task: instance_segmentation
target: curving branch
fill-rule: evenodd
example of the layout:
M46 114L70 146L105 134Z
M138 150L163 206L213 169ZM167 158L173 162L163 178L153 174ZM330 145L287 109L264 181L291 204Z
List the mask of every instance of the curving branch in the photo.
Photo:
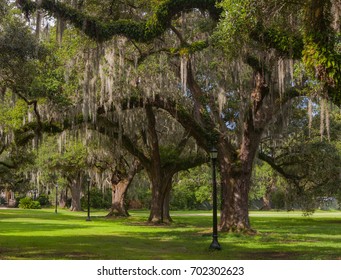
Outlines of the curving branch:
M103 116L99 114L97 118L97 122L95 127L92 129L94 129L103 134L109 136L113 137L114 139L118 139L122 136L122 143L125 149L131 154L137 158L138 158L141 163L146 166L150 165L150 161L148 157L144 154L142 150L140 150L130 138L123 133L120 136L119 131L119 124L116 122L114 122Z
M14 169L18 166L15 165L13 165L3 162L4 161L0 161L0 165L1 165L9 169Z
M216 0L170 0L162 1L156 8L154 12L147 21L137 21L125 19L120 19L109 22L102 22L99 18L87 15L81 11L63 3L52 0L41 0L39 4L30 0L16 0L19 5L26 14L30 14L38 9L44 9L52 15L69 21L77 28L82 30L87 36L100 42L109 40L116 35L121 35L134 40L142 42L147 42L163 34L165 30L171 27L171 22L173 18L177 17L180 12L194 9L207 10L213 19L218 20L222 9L216 7Z
M275 160L271 157L265 154L266 153L259 152L258 154L258 158L263 161L269 164L271 167L285 178L288 180L292 181L296 185L298 181L303 179L304 178L293 174L291 174L287 173L280 165L276 164Z

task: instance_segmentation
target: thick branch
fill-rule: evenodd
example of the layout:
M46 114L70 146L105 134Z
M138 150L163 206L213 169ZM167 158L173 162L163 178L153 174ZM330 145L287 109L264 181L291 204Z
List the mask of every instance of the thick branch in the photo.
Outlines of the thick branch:
M122 109L144 108L146 104L162 109L166 111L180 123L193 138L197 140L198 144L206 150L209 151L211 144L215 142L214 127L210 127L206 128L204 126L197 123L189 112L179 104L177 104L174 100L167 98L163 98L157 95L153 98L131 98L122 104Z
M173 0L163 1L156 9L153 15L145 22L139 22L131 20L121 19L109 22L102 22L96 17L89 16L78 10L58 1L50 0L42 0L40 5L30 0L18 0L17 2L26 13L31 13L39 8L47 11L54 16L68 20L76 27L82 30L89 37L98 41L105 41L109 40L116 35L121 35L134 40L142 42L147 42L163 34L165 30L171 26L171 20L175 17L182 11L194 9L208 10L213 19L218 20L221 10L216 7L216 0Z
M161 161L159 143L158 136L156 130L156 122L155 115L153 111L153 107L150 105L146 105L145 112L146 110L147 122L148 132L147 134L149 145L151 159L154 166L159 167L161 166Z
M12 165L11 165L2 161L0 161L0 165L4 166L9 169L14 169L18 166Z
M264 161L270 165L271 167L285 178L294 182L296 182L302 179L304 179L303 178L296 175L287 173L282 167L276 164L274 159L271 157L259 151L258 158Z
M118 123L113 122L109 120L105 117L98 115L95 129L99 132L105 135L112 137L116 139L119 139L120 135L118 131L119 125ZM144 165L149 165L150 161L141 150L138 149L136 145L132 142L130 138L128 137L122 132L122 143L124 147L128 152L134 156L139 159L140 162Z

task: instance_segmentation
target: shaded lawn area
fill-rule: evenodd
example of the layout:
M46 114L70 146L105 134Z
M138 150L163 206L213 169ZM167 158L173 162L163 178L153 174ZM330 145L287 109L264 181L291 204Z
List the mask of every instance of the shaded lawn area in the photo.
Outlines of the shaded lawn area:
M258 234L254 236L220 233L219 240L223 250L211 252L208 248L211 242L211 212L173 212L174 223L170 225L151 226L146 223L148 211L131 211L131 218L108 219L104 217L107 212L92 212L92 221L86 222L86 212L75 213L60 209L57 215L53 209L36 210L2 209L0 213L0 259L118 259L122 260L145 259L149 260L158 259L162 260L177 259L313 259L341 259L341 212L318 212L310 217L303 217L300 212L251 212L251 222L254 228L258 230Z

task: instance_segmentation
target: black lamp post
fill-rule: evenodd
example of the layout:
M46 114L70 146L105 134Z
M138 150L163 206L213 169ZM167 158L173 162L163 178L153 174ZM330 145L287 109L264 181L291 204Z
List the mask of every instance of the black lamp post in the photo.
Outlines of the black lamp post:
M213 191L212 190L213 199L213 239L211 244L209 248L212 249L217 250L221 250L221 246L218 242L218 238L217 219L217 193L216 172L216 162L218 154L217 148L213 147L210 152L210 156L212 163L212 179Z
M91 179L89 178L87 178L87 183L88 181L87 188L88 199L87 208L88 206L87 213L87 217L86 221L91 221L90 214L90 189Z
M58 198L58 184L56 184L55 200L55 214L57 214L57 210Z

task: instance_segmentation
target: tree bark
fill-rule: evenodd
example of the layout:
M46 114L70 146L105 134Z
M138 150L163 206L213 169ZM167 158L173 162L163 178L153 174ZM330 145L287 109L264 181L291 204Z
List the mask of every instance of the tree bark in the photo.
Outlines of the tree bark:
M223 199L221 215L220 230L228 232L244 232L249 233L253 232L250 222L249 218L248 203L249 202L248 197L250 187L251 177L252 172L247 172L243 173L235 172L237 173L230 172L232 173L222 173L222 188Z
M172 170L167 170L167 167L162 170L152 170L155 172L150 172L149 176L152 183L152 194L150 214L148 221L152 223L166 223L172 221L169 210L170 196L171 189L172 185L172 180L174 173Z
M249 217L248 205L249 200L248 198L251 182L253 164L258 148L262 133L262 129L256 129L250 111L250 117L244 121L243 131L241 144L238 156L232 161L226 154L227 151L223 148L223 144L219 144L220 152L219 150L220 155L219 159L222 179L222 190L223 198L220 227L221 231L243 232L248 233L254 233L254 231L251 227Z
M80 173L75 177L68 181L72 184L70 184L71 194L71 205L70 210L73 211L82 211L81 203L81 199L82 181L81 175Z
M172 184L172 180L170 180L167 185L166 192L165 190L165 195L163 205L163 221L166 223L171 223L172 221L172 219L170 215L170 202L171 192Z
M130 181L126 179L122 179L119 183L115 184L112 185L112 203L110 211L107 216L108 217L113 216L117 216L128 217L129 215L127 208L125 204L125 199L127 190L130 183Z
M66 207L67 200L66 189L62 189L60 193L59 206L59 207L64 208Z
M141 171L141 165L139 161L135 160L130 168L127 172L120 172L117 168L111 179L112 185L112 205L110 211L106 217L115 216L120 216L125 217L129 216L128 210L125 202L128 189L133 179L137 172Z
M274 179L271 179L268 185L267 185L265 193L262 199L263 201L263 207L262 205L261 210L271 210L271 195L274 189Z

